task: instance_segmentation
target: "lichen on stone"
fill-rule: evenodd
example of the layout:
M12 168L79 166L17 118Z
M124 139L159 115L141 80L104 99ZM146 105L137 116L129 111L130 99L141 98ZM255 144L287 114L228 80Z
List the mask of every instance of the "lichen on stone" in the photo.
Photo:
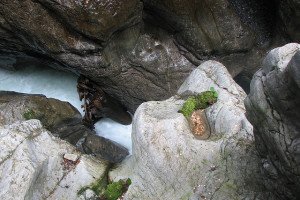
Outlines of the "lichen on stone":
M205 109L216 102L218 98L218 94L217 93L213 87L212 88L211 86L210 91L206 91L194 96L190 96L185 102L183 105L183 107L178 111L181 113L187 118L189 118L194 111L197 110L201 109Z

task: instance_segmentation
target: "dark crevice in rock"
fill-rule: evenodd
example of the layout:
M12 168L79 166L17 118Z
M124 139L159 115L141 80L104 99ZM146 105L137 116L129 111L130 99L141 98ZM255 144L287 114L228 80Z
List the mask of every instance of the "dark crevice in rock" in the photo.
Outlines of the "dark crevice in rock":
M243 23L247 25L256 32L258 33L257 40L258 44L262 44L269 41L273 37L276 35L276 31L275 27L279 17L277 13L279 7L278 3L273 0L263 0L265 1L257 0L229 0L236 12L240 17Z
M83 122L87 127L92 128L97 121L104 117L107 117L112 119L119 123L126 125L131 124L131 117L126 108L120 104L117 100L111 97L102 90L99 85L85 77L81 75L78 79L77 91L78 91L80 101L84 101L83 107L85 114L83 118Z

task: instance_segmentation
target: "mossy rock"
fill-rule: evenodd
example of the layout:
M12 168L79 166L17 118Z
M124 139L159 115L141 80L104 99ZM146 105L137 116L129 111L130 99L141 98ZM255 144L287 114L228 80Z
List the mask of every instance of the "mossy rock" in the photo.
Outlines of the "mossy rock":
M178 111L181 113L187 118L189 118L194 111L201 109L205 109L216 102L218 98L218 94L214 89L213 87L209 90L211 91L206 91L194 96L190 96L185 102L183 105L183 107Z
M79 190L77 194L79 196L83 194L87 189L90 189L94 191L100 198L100 200L116 200L124 194L128 189L129 185L131 185L131 181L129 178L126 180L120 180L116 182L112 182L108 184L107 183L107 178L105 177L99 178L96 182L89 186L84 187Z
M128 188L131 183L131 180L129 179L125 180L127 181L121 180L120 180L117 182L113 182L108 185L106 190L105 190L103 195L104 199L109 200L116 200L120 197L126 192Z
M34 110L33 109L29 109L23 113L23 115L24 119L28 120L33 119L38 119L38 117Z

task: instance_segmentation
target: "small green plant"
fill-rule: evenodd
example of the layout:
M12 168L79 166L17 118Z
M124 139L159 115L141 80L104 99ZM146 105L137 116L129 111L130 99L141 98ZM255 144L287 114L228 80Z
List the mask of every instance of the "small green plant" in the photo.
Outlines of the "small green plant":
M36 118L36 113L33 111L35 110L29 109L23 113L24 120L25 119L27 120L34 119Z
M106 190L104 191L103 196L106 200L117 200L123 193L127 191L128 188L131 183L131 180L129 179L125 180L127 181L121 180L120 180L117 182L113 182L108 185Z
M131 186L131 179L128 178L127 180L120 180L117 182L113 182L107 185L107 179L105 178L101 178L96 181L96 182L89 186L86 186L80 189L77 193L77 195L80 195L88 189L90 189L94 191L100 198L102 200L116 200L126 192L129 186L130 184Z
M185 102L183 105L183 106L179 112L183 114L184 116L188 118L192 113L195 109L196 111L196 99L193 95L192 97L189 97Z
M207 91L203 92L198 95L192 96L187 99L182 107L179 112L183 114L187 118L191 116L192 113L196 110L200 109L204 109L208 107L216 102L218 98L218 94L212 86L210 89L210 91Z

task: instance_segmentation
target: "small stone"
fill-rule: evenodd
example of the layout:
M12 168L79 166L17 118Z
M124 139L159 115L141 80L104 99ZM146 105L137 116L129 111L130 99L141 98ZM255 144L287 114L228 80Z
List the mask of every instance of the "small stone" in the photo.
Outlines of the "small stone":
M92 200L97 199L97 196L93 190L89 189L87 189L84 193L85 199L88 200Z
M209 125L206 117L205 110L196 110L198 111L194 111L189 119L189 124L191 128L192 132L197 139L207 139L209 138L211 133Z
M64 159L74 162L76 162L78 159L78 155L74 154L64 154Z

